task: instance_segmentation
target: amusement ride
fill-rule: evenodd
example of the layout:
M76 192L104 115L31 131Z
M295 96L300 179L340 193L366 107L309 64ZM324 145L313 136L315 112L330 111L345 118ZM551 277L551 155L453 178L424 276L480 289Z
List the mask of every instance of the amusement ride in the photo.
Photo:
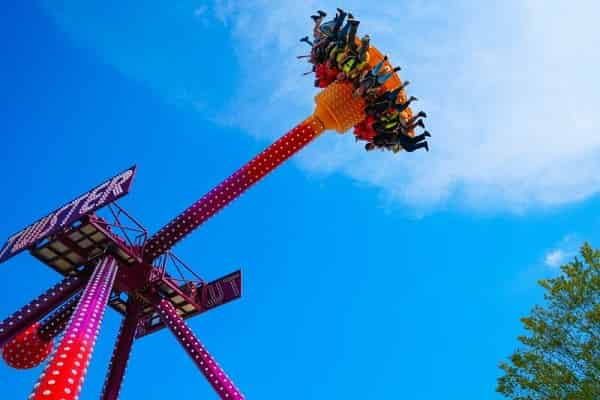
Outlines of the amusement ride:
M135 340L166 328L170 331L221 399L244 399L243 395L190 329L185 320L240 297L242 289L240 270L210 282L204 280L172 252L172 248L194 230L326 130L344 133L353 127L356 140L366 140L365 149L381 148L395 152L425 147L428 133L415 136L414 128L423 125L424 112L413 116L405 91L407 82L402 82L387 57L371 45L369 36L356 38L358 22L352 15L338 9L335 18L323 23L326 13L320 11L312 17L315 23L312 41L307 37L300 39L311 46L311 53L307 57L316 76L315 85L323 89L315 98L315 112L267 148L152 235L116 201L129 192L136 170L132 167L109 179L11 236L0 250L0 263L25 250L61 275L63 279L0 323L0 344L4 361L16 369L34 368L50 358L28 398L34 400L74 400L79 398L106 307L111 308L122 315L122 321L100 399L114 400L118 398L132 346Z

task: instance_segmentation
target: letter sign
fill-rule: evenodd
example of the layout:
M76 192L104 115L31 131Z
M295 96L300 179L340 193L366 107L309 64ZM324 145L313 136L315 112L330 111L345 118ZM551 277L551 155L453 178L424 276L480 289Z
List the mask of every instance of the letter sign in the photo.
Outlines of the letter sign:
M0 264L25 249L30 248L38 242L57 232L60 229L71 224L85 215L93 212L118 199L128 193L135 174L136 167L134 166L116 176L104 182L88 192L82 195L15 234L11 236L0 250Z

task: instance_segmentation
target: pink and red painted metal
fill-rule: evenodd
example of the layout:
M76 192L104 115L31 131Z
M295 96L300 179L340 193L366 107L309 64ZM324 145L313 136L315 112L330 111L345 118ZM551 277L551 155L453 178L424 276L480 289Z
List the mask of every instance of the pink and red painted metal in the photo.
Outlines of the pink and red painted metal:
M222 399L227 399L240 400L245 398L236 387L228 376L207 351L181 317L177 314L176 310L170 302L164 299L157 300L156 307L160 314L161 318L175 336L181 345L193 361L209 382L213 388Z
M75 295L70 300L65 303L51 316L40 324L37 334L42 341L50 341L57 336L67 327L72 315L76 308L80 298L80 295Z
M225 207L246 190L280 165L286 160L305 146L322 132L322 126L311 117L291 130L226 179L161 229L147 241L144 254L144 260L153 260L170 249L185 236L198 227L219 211Z
M177 279L166 270L168 259L190 270L169 251L174 245L319 135L325 127L316 118L311 117L289 132L216 187L149 239L144 228L116 203L109 206L111 221L91 213L79 215L83 210L93 210L128 191L135 168L130 169L69 203L30 227L11 237L2 250L6 259L22 250L18 243L30 243L31 253L50 266L51 262L41 256L57 242L74 253L83 266L68 271L70 277L0 324L0 339L3 344L28 327L32 327L25 339L39 348L38 353L21 364L28 366L37 365L48 351L47 343L62 329L71 315L64 336L30 398L35 399L76 399L81 389L105 308L112 292L127 293L129 298L103 391L102 400L117 399L134 339L168 327L222 400L245 398L188 327L184 320L237 298L241 297L241 271L236 272L209 283L197 278L179 285ZM44 329L35 324L82 288L91 273L90 279L74 310L66 306L42 325ZM103 239L94 246L85 245L74 239L89 231ZM183 300L191 310L182 317L174 306L176 297ZM151 306L155 314L139 312ZM125 218L134 225L127 227L121 220ZM40 332L44 333L50 340L41 340ZM100 247L103 251L100 256L96 252ZM72 215L78 215L80 219L73 220Z
M80 299L65 333L57 349L47 367L41 375L30 398L32 400L71 400L78 399L100 328L107 302L111 292L118 268L118 263L112 256L108 255L99 261Z
M327 129L334 129L342 134L365 119L365 99L357 95L351 82L344 80L329 85L316 96L316 108L313 114L266 149L149 238L144 228L113 201L128 192L135 174L135 167L129 169L82 195L12 236L0 250L0 263L26 249L37 258L67 278L0 324L0 347L16 337L34 353L22 365L34 365L48 350L46 338L57 334L69 319L64 336L30 398L35 399L74 399L78 398L102 319L107 304L123 314L124 318L102 394L104 400L117 399L133 342L137 338L166 327L172 332L221 399L243 399L243 396L194 335L184 320L239 297L241 293L241 273L237 272L207 284L195 274L194 279L179 279L168 271L166 266L170 259L180 274L177 260L171 252L172 247ZM39 326L40 320L86 285L73 312L64 310ZM383 60L383 56L372 46L369 51L370 64ZM107 204L111 215L103 219L94 213ZM400 84L399 76L384 84ZM125 226L122 219L127 219L133 226ZM26 330L25 336L16 336Z
M120 392L131 350L135 338L136 330L139 320L140 307L138 303L132 300L127 303L127 313L122 322L115 347L112 355L102 393L101 400L117 400Z
M37 322L25 330L14 337L2 347L2 356L6 363L10 366L17 369L27 369L32 368L40 364L47 358L53 347L53 339L57 336L65 329L78 302L79 296L75 295L67 302L57 309L57 311L43 322Z
M140 337L168 327L222 399L241 399L245 398L193 334L184 320L239 297L241 293L241 275L239 271L209 283L195 277L178 279L167 270L166 263L170 260L176 264L177 273L181 271L171 250L173 246L315 138L328 127L342 132L362 118L362 100L353 99L349 85L333 85L318 96L316 113L291 130L147 240L146 229L116 204L109 205L110 220L92 213L100 204L128 192L135 169L130 169L78 198L10 239L1 251L6 258L23 249L19 243L31 243L30 253L64 275L75 275L59 285L59 290L51 290L31 306L27 306L0 326L0 338L4 343L31 324L35 323L78 291L91 276L66 329L64 337L31 396L35 399L74 399L79 394L107 303L126 316L116 345L103 393L103 399L113 399L118 396L134 336ZM127 301L120 299L121 293L127 293ZM75 222L70 215L82 215ZM132 226L125 226L122 219L127 219ZM132 311L134 306L143 312ZM333 109L343 111L335 115ZM135 231L135 239L129 236ZM86 215L81 211L90 210Z
M0 324L0 343L4 344L28 327L31 327L24 339L31 346L37 346L38 352L20 364L29 367L39 364L49 351L48 343L67 325L64 336L30 397L34 399L75 399L79 394L91 356L104 311L112 291L128 294L129 300L103 391L102 400L117 399L134 339L168 327L222 399L244 399L242 394L191 331L166 293L172 293L173 297L183 299L192 309L184 318L197 315L241 296L241 271L236 272L209 283L198 279L185 281L180 287L177 279L168 272L165 264L169 258L178 260L169 250L180 240L236 198L320 134L324 128L319 121L312 117L293 129L216 187L149 239L144 228L124 210L115 203L109 206L111 222L92 213L81 215L82 210L92 211L129 191L135 168L130 169L83 195L10 238L2 250L4 260L16 254L26 241L33 255L48 264L40 255L41 243L59 242L77 255L84 267L68 271L76 276L67 278ZM104 249L104 255L95 254L93 246L81 246L73 238L85 230L82 226L100 235L104 240L96 245ZM83 288L91 272L91 277L75 308L69 303L41 325L35 324ZM139 312L150 306L157 315ZM133 222L133 227L122 224L123 217ZM135 239L130 237L131 232L135 232ZM158 322L150 323L158 317Z
M53 344L52 340L42 340L38 334L40 323L36 322L20 333L2 348L2 356L7 365L16 369L27 369L32 368L42 363L52 351Z
M19 333L40 320L59 306L70 297L81 289L86 281L86 276L76 276L66 278L20 309L12 315L0 323L0 346L4 346L7 342Z
M242 283L242 275L240 270L239 270L208 283L202 284L199 289L194 286L195 296L197 303L200 307L189 313L185 318L189 318L205 312L241 297ZM153 333L165 327L165 322L150 315L140 318L140 323L137 330L136 337L139 338Z

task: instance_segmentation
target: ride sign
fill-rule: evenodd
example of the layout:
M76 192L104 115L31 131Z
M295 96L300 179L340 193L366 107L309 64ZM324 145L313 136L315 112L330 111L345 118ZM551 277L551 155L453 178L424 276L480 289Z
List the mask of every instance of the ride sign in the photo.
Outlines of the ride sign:
M122 197L128 193L137 167L133 166L73 200L10 237L0 251L0 264L23 250L31 247L38 242L46 238L56 232L60 229L71 224L85 215L89 214Z
M242 286L241 277L241 271L239 270L228 275L201 286L200 291L199 302L202 307L207 310L226 303L241 297L241 290Z
M200 307L188 313L183 313L181 316L185 319L195 316L242 297L242 278L241 269L234 272L208 283L204 283L197 287L199 291L195 297ZM165 327L164 323L157 315L152 313L142 318L135 337L140 338L155 332Z

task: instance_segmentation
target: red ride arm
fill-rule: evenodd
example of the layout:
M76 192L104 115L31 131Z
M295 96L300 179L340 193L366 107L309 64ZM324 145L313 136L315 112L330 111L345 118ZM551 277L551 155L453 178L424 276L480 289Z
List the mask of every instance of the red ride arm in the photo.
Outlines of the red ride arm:
M349 83L333 83L315 97L316 106L314 114L295 127L228 178L160 230L146 242L144 249L144 261L151 262L165 252L240 195L247 189L281 164L315 138L326 129L334 129L338 132L342 133L354 126L365 118L364 107L364 100L359 96L353 95L353 86Z
M283 136L245 165L205 195L198 201L161 229L145 243L144 259L150 262L171 248L184 237L230 203L252 185L257 182L314 139L324 130L323 123L312 115Z

